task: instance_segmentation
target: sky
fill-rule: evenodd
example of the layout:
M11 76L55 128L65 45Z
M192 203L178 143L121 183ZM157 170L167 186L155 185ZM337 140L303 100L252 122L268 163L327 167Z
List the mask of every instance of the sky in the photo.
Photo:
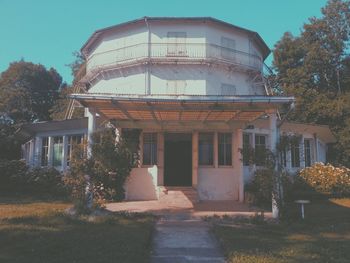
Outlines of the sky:
M320 17L320 8L326 5L327 0L175 0L171 1L165 0L0 0L0 72L6 70L11 62L22 59L36 63L42 64L48 68L54 67L67 83L71 83L72 79L70 68L66 65L74 60L73 52L78 51L93 32L98 29L146 16L209 16L258 32L271 49L287 30L298 36L303 25L312 16ZM266 61L268 65L272 62L272 54Z

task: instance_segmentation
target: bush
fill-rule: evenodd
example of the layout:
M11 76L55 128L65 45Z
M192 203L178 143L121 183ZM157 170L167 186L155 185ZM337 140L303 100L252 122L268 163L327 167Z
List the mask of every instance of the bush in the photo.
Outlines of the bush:
M54 168L46 167L29 168L24 161L18 160L1 160L0 163L0 181L1 193L8 194L21 194L30 195L38 197L43 196L62 197L66 195L66 191L62 179L62 174Z
M336 197L350 196L350 169L343 167L335 167L330 164L316 163L312 166L303 169L299 172L297 180L302 181L301 184L305 183L304 184L320 194L329 195Z

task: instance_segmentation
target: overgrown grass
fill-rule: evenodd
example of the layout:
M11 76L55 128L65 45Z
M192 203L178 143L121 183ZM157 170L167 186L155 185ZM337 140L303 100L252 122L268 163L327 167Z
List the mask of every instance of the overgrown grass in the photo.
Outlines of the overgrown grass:
M281 224L268 224L260 225L236 224L221 226L217 224L214 228L214 232L221 242L226 252L229 262L256 262L260 263L265 262L349 262L350 256L350 198L342 199L331 199L327 201L322 201L314 202L306 206L306 219L304 220L289 221ZM295 214L299 212L298 207L291 207Z
M100 217L92 221L87 217L81 217L73 218L65 215L64 210L71 204L60 202L44 202L28 200L22 201L16 201L0 200L0 262L22 263L61 262L77 263L82 262L86 263L93 262L148 262L150 257L150 243L153 226L153 217L145 215L130 215L116 214Z

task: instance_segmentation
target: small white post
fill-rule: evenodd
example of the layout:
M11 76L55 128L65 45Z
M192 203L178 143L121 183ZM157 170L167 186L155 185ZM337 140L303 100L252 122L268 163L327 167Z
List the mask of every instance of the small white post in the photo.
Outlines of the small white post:
M48 139L48 166L53 166L53 148L54 138L51 136L49 136Z
M94 110L90 108L89 108L87 113L88 117L88 133L87 150L87 156L90 157L91 157L91 148L93 141L92 136L96 129L96 114Z

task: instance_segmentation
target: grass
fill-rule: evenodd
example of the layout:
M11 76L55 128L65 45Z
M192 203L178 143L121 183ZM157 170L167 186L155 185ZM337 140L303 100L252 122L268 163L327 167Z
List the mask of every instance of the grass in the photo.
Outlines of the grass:
M150 243L153 226L153 217L145 215L132 215L115 214L102 217L92 221L85 217L73 218L65 215L64 210L71 205L63 202L30 200L12 201L0 199L0 262L23 263L21 262L32 263L51 262L55 263L62 262L77 263L82 262L86 263L93 262L148 262L150 258Z
M331 199L327 201L320 201L314 202L306 206L306 220L291 220L287 223L275 224L270 223L261 225L243 224L235 224L222 226L218 225L214 226L214 232L222 244L229 262L252 262L256 263L271 262L349 262L350 256L350 198L342 199ZM294 206L290 209L295 213L299 212L299 208Z

